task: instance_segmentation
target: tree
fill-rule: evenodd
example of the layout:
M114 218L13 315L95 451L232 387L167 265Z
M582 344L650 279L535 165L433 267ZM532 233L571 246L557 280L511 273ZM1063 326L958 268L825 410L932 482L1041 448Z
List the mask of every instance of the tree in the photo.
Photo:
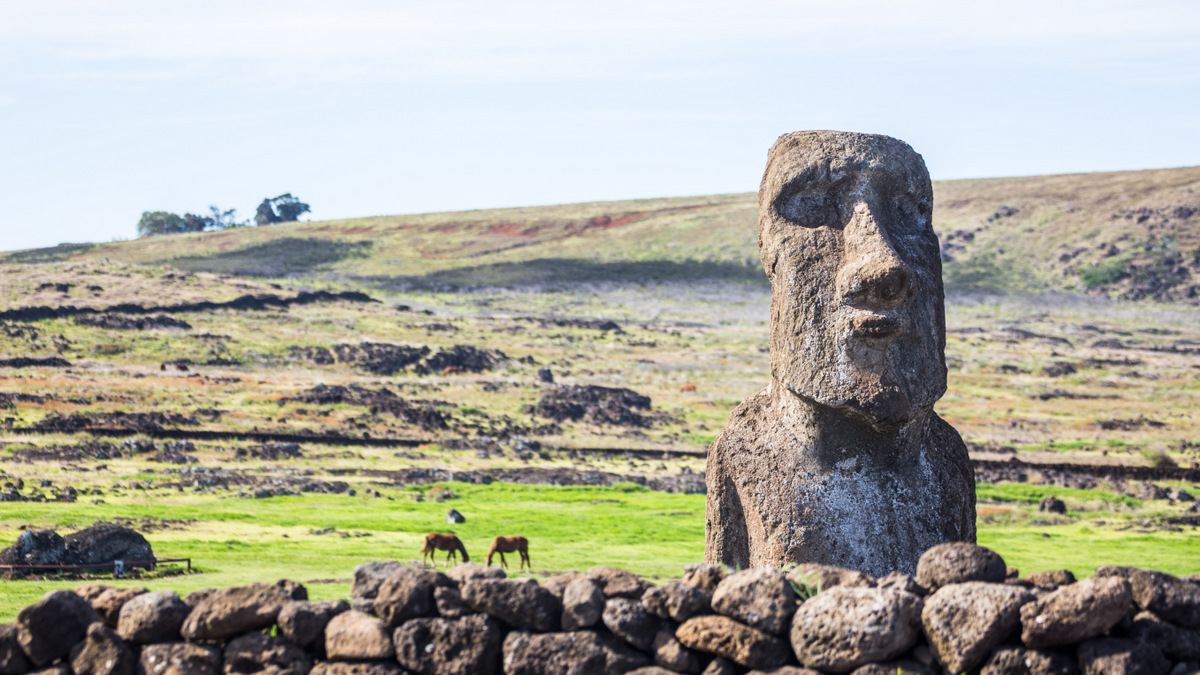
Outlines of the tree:
M298 220L299 216L311 210L309 204L302 202L288 192L274 198L267 198L257 207L255 221L257 225L262 226L283 222L290 222Z
M236 209L230 209L223 211L213 204L210 208L211 229L216 230L222 230L236 228L245 226L248 223L238 223L236 220Z
M137 226L139 236L151 236L184 232L188 231L185 219L177 214L163 211L147 212L142 214Z
M187 213L182 217L185 225L184 232L200 232L211 227L214 221L209 217L196 215L196 214Z

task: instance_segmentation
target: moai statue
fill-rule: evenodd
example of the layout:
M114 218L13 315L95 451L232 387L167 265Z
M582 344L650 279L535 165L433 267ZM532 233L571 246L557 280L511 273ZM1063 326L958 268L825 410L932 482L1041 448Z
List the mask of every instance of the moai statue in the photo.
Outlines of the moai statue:
M708 451L707 468L706 560L742 568L812 562L844 566L879 576L897 570L912 574L922 551L947 541L976 541L974 475L961 436L931 408L946 390L944 297L938 240L931 226L932 186L922 158L906 143L886 136L814 130L781 136L771 149L759 192L759 249L772 289L770 324L770 384L732 411L726 428Z

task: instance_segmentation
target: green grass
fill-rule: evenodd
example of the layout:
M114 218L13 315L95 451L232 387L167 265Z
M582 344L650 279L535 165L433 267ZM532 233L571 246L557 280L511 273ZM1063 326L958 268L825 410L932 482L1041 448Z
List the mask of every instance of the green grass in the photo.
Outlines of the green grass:
M1143 506L1142 500L1103 489L1084 489L1060 487L1051 485L1036 485L1020 483L1005 483L1000 485L980 484L976 487L977 498L982 501L1007 503L1036 504L1046 496L1055 496L1065 500L1069 499L1081 502L1098 502L1136 508Z

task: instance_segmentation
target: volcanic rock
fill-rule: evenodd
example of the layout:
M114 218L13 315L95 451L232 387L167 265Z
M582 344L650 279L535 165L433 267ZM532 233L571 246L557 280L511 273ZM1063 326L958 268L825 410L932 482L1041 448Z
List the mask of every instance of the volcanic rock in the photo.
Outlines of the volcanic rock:
M180 639L180 630L191 609L173 590L141 594L129 600L121 607L117 624L118 633L122 639L137 644L143 644L174 641Z
M1033 594L1017 586L980 582L967 582L943 587L925 600L922 616L924 631L939 662L948 670L955 673L964 672L978 664L998 645L1019 629L1021 622L1021 606L1034 600Z
M838 586L823 592L804 602L797 610L793 619L790 637L793 648L802 665L820 670L846 671L868 663L895 659L913 647L920 633L922 602L919 597L905 593L874 588L861 588Z
M499 624L489 616L477 614L463 619L454 620L439 618L410 620L394 631L395 658L407 669L422 675L491 675L496 673L500 660L503 632Z
M796 609L796 595L786 575L781 571L770 568L756 568L735 573L725 578L718 586L712 597L712 607L716 612L738 620L754 628L773 635L784 635L788 630L791 619Z
M100 621L100 617L88 603L71 591L60 590L49 592L38 602L21 610L17 617L18 640L29 659L35 666L44 666L67 656L74 645L84 639L91 624Z

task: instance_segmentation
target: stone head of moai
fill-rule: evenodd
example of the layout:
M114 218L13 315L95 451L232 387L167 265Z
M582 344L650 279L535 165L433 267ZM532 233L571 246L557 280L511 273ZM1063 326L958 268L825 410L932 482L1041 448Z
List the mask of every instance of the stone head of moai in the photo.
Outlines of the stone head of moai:
M930 178L921 157L906 143L886 136L814 130L784 135L771 147L759 194L759 248L771 285L770 384L731 412L727 427L709 450L707 473L706 559L740 567L812 562L839 565L877 574L898 570L912 573L921 552L945 541L975 541L974 481L965 446L957 432L933 412L933 405L946 390L944 301L938 240L931 223L933 200Z
M933 200L931 181L921 157L906 143L886 136L830 132L802 132L782 136L771 149L759 194L759 245L763 264L772 285L770 364L772 379L795 394L863 418L880 430L899 427L930 406L945 392L943 293L939 245L931 223Z

